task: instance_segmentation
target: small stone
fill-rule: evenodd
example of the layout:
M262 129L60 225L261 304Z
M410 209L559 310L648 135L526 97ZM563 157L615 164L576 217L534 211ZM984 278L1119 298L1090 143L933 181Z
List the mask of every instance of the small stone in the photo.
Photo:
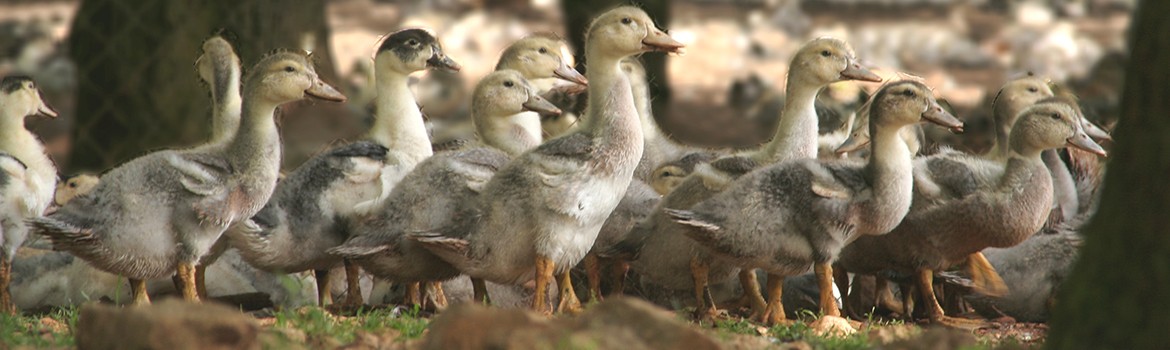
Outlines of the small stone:
M841 317L825 315L821 317L812 323L810 325L812 332L820 336L850 336L858 331L851 325L849 321Z

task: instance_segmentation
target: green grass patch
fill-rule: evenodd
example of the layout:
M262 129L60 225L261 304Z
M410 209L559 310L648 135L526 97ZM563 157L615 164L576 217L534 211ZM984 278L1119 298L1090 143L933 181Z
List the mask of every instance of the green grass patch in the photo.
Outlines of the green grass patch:
M72 347L75 343L73 329L75 329L79 310L75 307L53 311L45 315L0 315L0 343L9 346L56 347Z
M275 327L300 330L309 339L331 338L342 343L347 343L353 341L357 332L362 331L379 334L384 333L388 328L400 332L400 339L404 341L421 337L429 323L427 319L419 317L417 310L409 310L405 312L396 312L390 309L378 309L370 311L363 311L352 317L345 317L335 316L320 308L314 307L307 307L298 309L282 311L275 314Z

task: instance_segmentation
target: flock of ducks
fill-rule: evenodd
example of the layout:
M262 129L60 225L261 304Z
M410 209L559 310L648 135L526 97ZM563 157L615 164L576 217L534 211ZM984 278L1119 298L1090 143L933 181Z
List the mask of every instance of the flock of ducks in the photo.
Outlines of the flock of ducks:
M9 77L0 82L0 222L3 228L0 303L6 312L15 312L8 290L15 252L31 234L48 237L53 246L130 281L134 304L149 303L146 281L172 276L184 300L206 299L205 267L231 248L256 269L277 273L316 272L320 303L332 301L328 270L344 265L349 287L344 306L363 304L357 276L362 270L380 279L406 284L406 303L447 305L441 282L463 275L471 277L475 301L490 302L486 283L536 286L532 310L552 314L549 285L558 283L556 313L581 310L570 271L584 264L590 299L621 293L630 270L660 288L693 292L697 317L716 317L720 312L710 286L737 280L752 318L766 324L790 322L781 301L785 279L814 271L821 315L841 316L832 287L849 292L849 274L877 276L883 301L890 299L889 280L900 284L905 315L917 287L931 321L961 328L977 321L947 316L935 297L933 276L965 264L977 291L1001 296L1006 286L981 251L1016 246L1052 222L1079 220L1079 191L1057 149L1070 147L1104 156L1105 151L1089 137L1109 137L1084 119L1074 100L1058 97L1043 79L1028 76L1008 82L996 99L997 146L987 155L947 150L920 157L922 121L960 132L964 125L937 102L930 87L910 78L885 82L838 135L818 135L817 96L827 85L842 81L883 82L860 62L846 42L826 37L809 42L792 58L783 107L772 140L758 147L730 152L682 145L666 136L652 117L645 73L635 56L648 52L679 53L683 48L637 7L618 7L597 17L589 27L585 48L588 76L568 67L555 35L532 35L505 49L494 72L481 79L473 92L471 120L430 132L408 83L411 74L426 70L459 71L431 31L409 28L386 36L374 59L374 125L360 140L333 146L281 178L281 139L273 114L280 105L307 98L339 102L347 98L319 78L306 54L282 51L263 58L244 76L232 45L218 36L207 40L195 67L212 92L213 136L201 146L152 152L113 168L96 179L71 179L63 184L78 196L53 200L58 173L35 137L23 127L24 116L54 115L29 78ZM547 123L563 111L542 96L568 91L584 95L588 106L568 129ZM767 273L766 288L760 288L757 270Z

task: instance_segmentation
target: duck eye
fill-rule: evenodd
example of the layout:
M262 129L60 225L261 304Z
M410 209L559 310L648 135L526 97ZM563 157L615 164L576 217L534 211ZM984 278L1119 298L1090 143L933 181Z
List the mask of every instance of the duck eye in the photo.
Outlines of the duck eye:
M1027 90L1032 93L1034 93L1038 92L1038 88L1034 87L1029 87Z
M514 86L514 83L511 81L506 81L502 84L506 87L508 87L510 88Z
M822 50L820 54L824 57L829 57L831 56L831 52L827 50Z
M912 90L904 90L902 93L902 95L909 97L914 97L915 95L914 91Z
M413 39L408 39L406 43L407 45L412 46L418 46L419 44L419 42L417 40Z
M1063 117L1058 113L1055 113L1051 115L1051 118L1055 120L1059 120Z
M621 19L621 23L623 24L627 24L627 25L632 23L633 22L631 18L626 17L626 18Z
M69 187L71 188L75 188L77 187L77 183L69 183Z
M542 47L538 49L538 51L539 53L544 54L548 52L547 48Z
M290 73L295 71L295 68L291 66L288 66L284 67L284 69L285 72L290 72Z

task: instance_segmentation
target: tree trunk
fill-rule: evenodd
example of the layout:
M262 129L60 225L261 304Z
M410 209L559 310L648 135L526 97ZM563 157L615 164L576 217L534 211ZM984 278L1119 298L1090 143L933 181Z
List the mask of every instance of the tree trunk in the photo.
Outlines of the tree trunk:
M1146 1L1140 2L1130 30L1131 59L1127 71L1119 124L1115 132L1116 141L1104 185L1099 212L1084 229L1085 241L1080 258L1058 297L1047 345L1051 349L1170 349L1170 243L1170 227L1165 217L1170 204L1170 188L1166 183L1170 176L1170 94L1170 49L1170 1Z
M208 90L200 82L193 68L194 61L200 53L202 40L220 31L235 47L246 71L264 54L276 48L311 48L324 54L315 55L319 73L329 82L336 76L329 49L324 0L288 2L273 0L238 1L233 0L181 1L85 0L80 6L69 36L69 53L78 66L77 118L72 169L106 169L151 150L197 144L208 137L210 126L210 102Z

